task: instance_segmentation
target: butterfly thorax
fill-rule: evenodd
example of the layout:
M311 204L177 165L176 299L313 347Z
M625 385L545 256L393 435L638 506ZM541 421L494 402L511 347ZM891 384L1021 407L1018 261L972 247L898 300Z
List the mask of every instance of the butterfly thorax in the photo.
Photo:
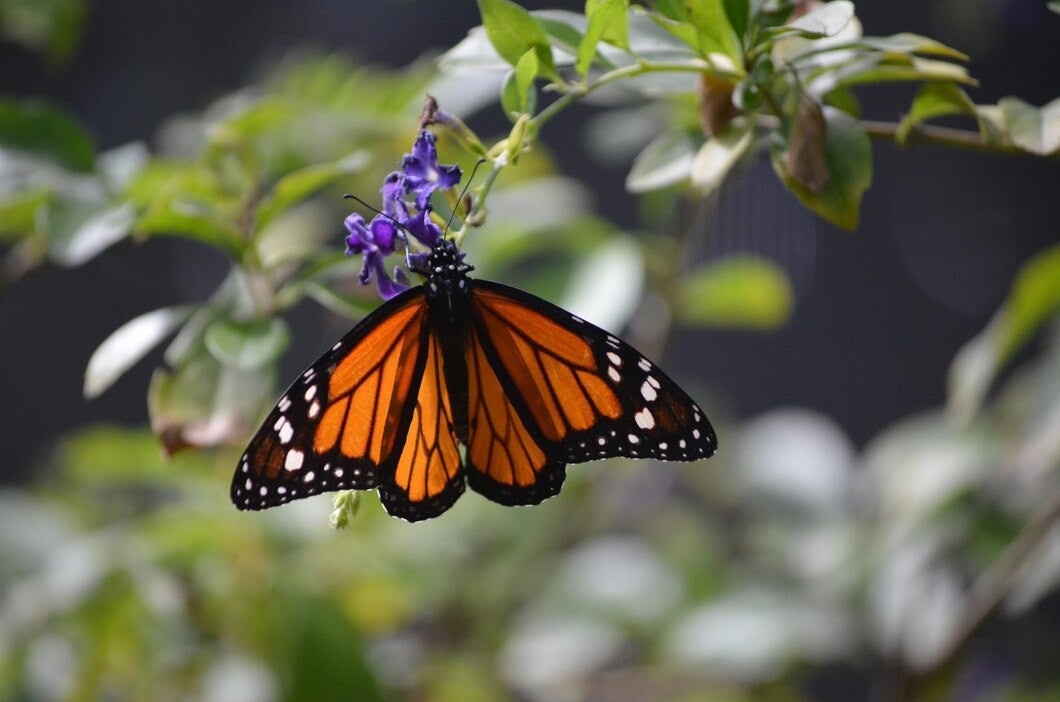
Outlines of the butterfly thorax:
M435 314L444 314L450 326L459 327L467 319L470 282L467 273L475 268L463 262L465 254L461 253L451 240L442 239L430 251L427 261L425 287L431 300L431 307Z

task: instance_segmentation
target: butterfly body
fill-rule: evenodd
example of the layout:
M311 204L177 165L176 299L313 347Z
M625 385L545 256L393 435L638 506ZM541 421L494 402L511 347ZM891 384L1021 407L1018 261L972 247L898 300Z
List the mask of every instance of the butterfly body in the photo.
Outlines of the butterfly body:
M328 490L377 488L388 513L412 521L434 517L448 509L468 486L493 501L507 505L536 504L560 491L567 465L611 456L652 457L665 460L694 460L710 456L717 446L714 432L702 411L676 384L639 353L614 336L544 300L501 284L468 277L471 268L453 243L442 238L425 259L423 285L405 291L370 314L296 380L273 409L243 455L232 484L231 498L240 509L262 509Z

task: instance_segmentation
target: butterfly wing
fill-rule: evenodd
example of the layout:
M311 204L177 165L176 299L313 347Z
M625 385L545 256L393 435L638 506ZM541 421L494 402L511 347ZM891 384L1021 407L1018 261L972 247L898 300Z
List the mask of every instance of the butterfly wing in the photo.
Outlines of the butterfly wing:
M403 447L392 471L387 471L379 489L381 501L389 514L413 522L437 516L448 509L462 493L465 485L450 395L447 386L441 342L436 330L427 333L425 362L411 418L404 433Z
M475 490L502 504L534 504L556 493L563 482L565 464L616 456L688 461L709 457L718 447L715 433L703 412L680 387L636 350L603 330L538 297L498 283L476 280L471 292L473 330L468 345L469 410L468 481Z
M383 483L395 464L418 405L408 400L418 396L428 358L427 295L421 286L405 292L376 309L311 366L289 388L252 439L240 461L231 488L231 501L241 509L263 509L326 491L345 489L372 489Z

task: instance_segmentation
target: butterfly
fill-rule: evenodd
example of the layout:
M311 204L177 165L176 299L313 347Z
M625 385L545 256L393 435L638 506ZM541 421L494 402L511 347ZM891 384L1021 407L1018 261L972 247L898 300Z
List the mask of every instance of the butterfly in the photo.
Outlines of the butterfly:
M425 283L398 294L368 315L295 381L271 411L241 457L231 487L231 499L240 510L260 510L327 491L376 489L387 513L412 522L436 517L450 508L467 487L502 505L532 505L560 492L566 465L615 456L690 461L710 457L718 447L715 433L701 408L653 363L617 337L542 299L504 284L468 277L472 268L452 241L441 237L426 256Z

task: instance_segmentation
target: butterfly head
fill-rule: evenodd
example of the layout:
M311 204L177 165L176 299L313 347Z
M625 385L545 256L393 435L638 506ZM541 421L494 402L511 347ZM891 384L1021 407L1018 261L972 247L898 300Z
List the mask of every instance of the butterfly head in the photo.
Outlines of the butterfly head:
M440 238L432 247L426 258L426 262L421 269L418 265L414 270L425 277L425 285L430 295L435 296L442 294L450 295L465 291L468 286L467 272L474 271L474 267L464 262L465 254L459 250L454 242L450 239Z

